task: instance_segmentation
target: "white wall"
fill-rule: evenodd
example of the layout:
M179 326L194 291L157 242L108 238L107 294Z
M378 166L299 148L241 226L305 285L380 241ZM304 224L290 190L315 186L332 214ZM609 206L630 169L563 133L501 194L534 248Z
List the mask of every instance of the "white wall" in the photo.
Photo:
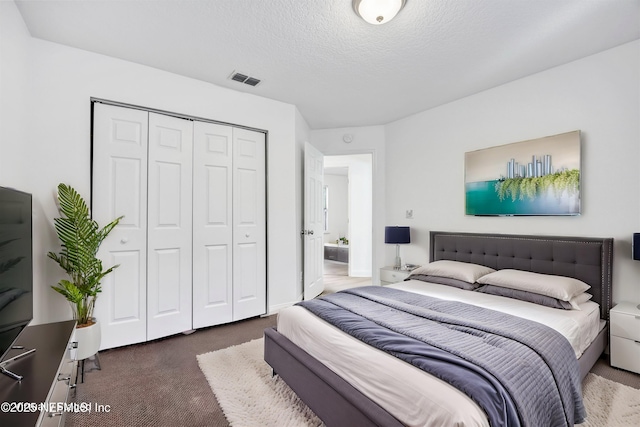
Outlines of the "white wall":
M345 237L349 238L348 229L349 220L348 203L348 179L346 174L340 175L327 173L325 169L324 180L324 185L328 187L329 194L328 225L328 229L324 236L324 243L334 243L341 237Z
M26 164L25 157L27 153L23 144L27 130L26 99L28 88L29 60L28 55L29 33L14 3L0 2L0 169L0 185L7 186L16 186L29 179L31 173L25 168L19 166Z
M403 261L422 264L428 260L429 230L437 230L606 237L614 237L613 300L630 300L640 302L640 263L630 260L630 241L632 232L640 230L640 182L637 171L640 158L640 40L601 53L423 112L388 125L386 160L387 185L386 202L388 223L412 226L412 244L403 247ZM473 217L464 215L464 153L468 151L567 132L582 130L582 215L577 217ZM413 209L414 219L405 218L406 209Z
M34 324L70 318L70 311L65 300L48 287L63 277L58 266L46 258L46 251L57 249L58 245L52 222L57 213L51 193L59 182L68 182L88 199L90 192L90 96L264 129L268 131L268 254L269 308L287 305L297 300L295 260L298 236L295 229L299 207L296 198L296 157L297 109L291 105L235 91L132 63L32 38L26 32L21 18L13 2L0 2L0 25L2 29L2 91L1 95L3 127L0 134L2 153L0 184L11 185L32 193L34 197ZM18 75L27 75L20 93L10 89L12 82L5 79ZM3 49L8 43L13 49Z
M324 154L330 156L362 154L372 154L372 175L373 182L371 198L371 203L373 207L372 225L367 234L371 235L370 245L372 252L372 263L370 264L372 283L378 283L379 272L378 267L385 265L384 240L385 212L385 139L384 126L371 126L367 127L358 127L320 130L311 130L310 135L310 142ZM366 270L356 267L352 269L354 263L359 259L364 262L363 258L350 259L350 275L368 277ZM362 243L361 239L357 242L353 233L353 224L351 224L351 244L356 245ZM345 134L351 135L353 140L349 143L345 143L343 138ZM355 215L352 211L350 214L353 218ZM350 172L356 169L350 168Z

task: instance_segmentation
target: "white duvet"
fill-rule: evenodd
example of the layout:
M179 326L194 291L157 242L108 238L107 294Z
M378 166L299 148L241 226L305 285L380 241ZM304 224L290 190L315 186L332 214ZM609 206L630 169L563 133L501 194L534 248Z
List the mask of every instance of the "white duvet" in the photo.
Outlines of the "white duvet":
M340 376L407 426L489 426L488 420L482 409L467 396L455 388L409 364L361 342L315 316L302 307L294 306L280 312L278 318L278 331ZM581 310L559 310L508 298L468 291L442 285L411 280L396 284L391 287L449 300L456 300L500 311L543 323L559 332L568 339L578 358L596 336L604 324L599 320L599 306L591 301L580 305Z

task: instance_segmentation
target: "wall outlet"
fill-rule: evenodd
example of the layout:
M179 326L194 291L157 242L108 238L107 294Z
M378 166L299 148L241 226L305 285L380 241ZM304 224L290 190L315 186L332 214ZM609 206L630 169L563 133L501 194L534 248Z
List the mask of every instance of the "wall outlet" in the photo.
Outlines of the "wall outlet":
M413 211L412 209L410 210L406 210L406 218L409 219L413 219Z

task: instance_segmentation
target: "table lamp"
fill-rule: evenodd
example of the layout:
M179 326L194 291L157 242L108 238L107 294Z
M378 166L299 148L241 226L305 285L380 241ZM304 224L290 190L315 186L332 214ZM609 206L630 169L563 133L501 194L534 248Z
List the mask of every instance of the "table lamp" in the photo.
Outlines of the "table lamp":
M395 264L394 268L398 270L401 268L401 260L399 252L399 244L406 244L410 243L410 227L406 226L385 226L385 243L390 244L396 244L396 251Z

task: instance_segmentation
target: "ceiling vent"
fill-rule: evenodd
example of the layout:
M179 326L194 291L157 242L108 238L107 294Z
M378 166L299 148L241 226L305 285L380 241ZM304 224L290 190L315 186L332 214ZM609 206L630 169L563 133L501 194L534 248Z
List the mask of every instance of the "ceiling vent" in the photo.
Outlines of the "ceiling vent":
M257 86L261 81L261 80L254 77L251 77L241 73L234 72L230 75L230 79L241 83L244 83L251 86Z

